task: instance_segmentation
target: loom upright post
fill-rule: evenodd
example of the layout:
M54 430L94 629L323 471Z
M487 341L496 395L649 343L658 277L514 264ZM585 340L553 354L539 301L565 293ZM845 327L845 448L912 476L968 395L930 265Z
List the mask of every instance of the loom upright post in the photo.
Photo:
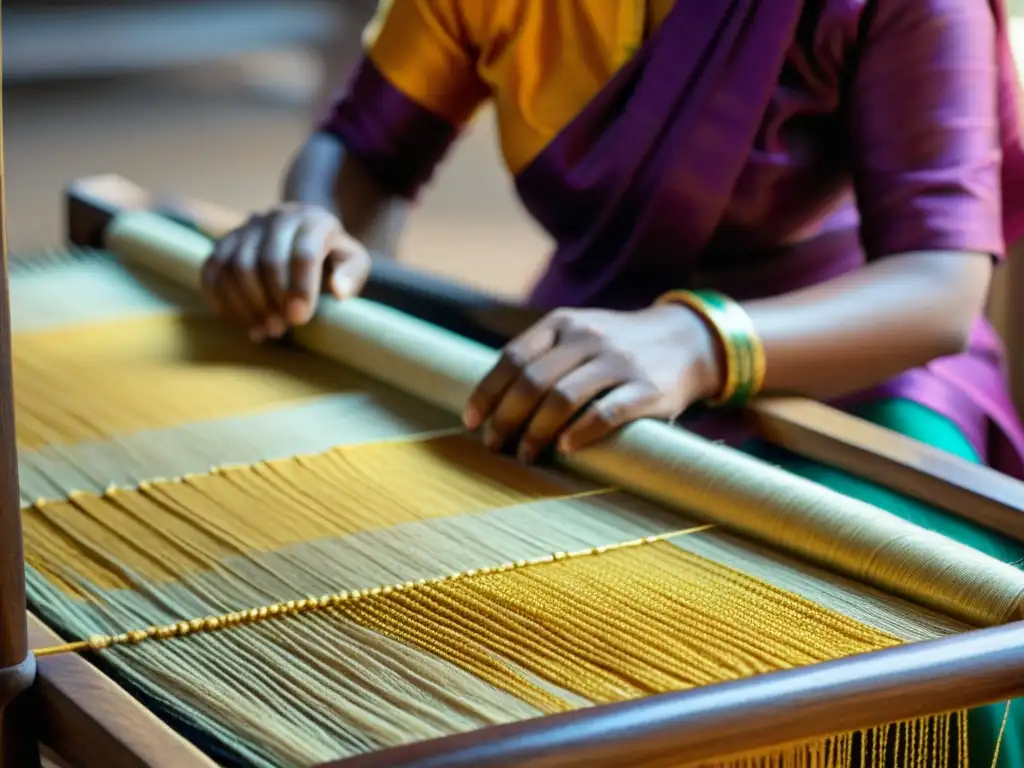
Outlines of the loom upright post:
M0 768L30 768L39 764L32 691L35 674L35 660L28 648L26 616L26 603L14 416L10 306L8 288L3 158L2 107L2 88L0 88ZM0 35L0 83L2 83L2 35Z

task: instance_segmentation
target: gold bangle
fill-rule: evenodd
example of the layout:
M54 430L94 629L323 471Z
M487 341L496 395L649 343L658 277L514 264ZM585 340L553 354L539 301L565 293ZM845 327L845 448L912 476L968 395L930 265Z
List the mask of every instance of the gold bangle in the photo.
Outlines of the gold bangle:
M758 394L763 386L766 370L766 361L763 344L748 315L738 303L715 291L696 291L674 290L665 293L656 300L655 304L676 303L687 307L699 315L713 330L722 350L724 362L724 382L720 392L708 400L708 404L715 407L740 407Z

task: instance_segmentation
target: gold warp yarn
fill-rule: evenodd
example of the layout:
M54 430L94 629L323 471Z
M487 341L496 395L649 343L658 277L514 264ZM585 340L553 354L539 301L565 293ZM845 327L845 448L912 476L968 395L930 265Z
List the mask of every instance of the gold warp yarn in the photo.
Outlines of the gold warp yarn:
M436 654L546 713L574 709L574 702L556 691L569 692L595 703L608 703L811 663L896 644L899 640L719 565L661 543L654 537L614 547L552 556L533 563L515 564L392 589L372 589L335 601L310 599L288 607L293 618L314 610L349 619ZM877 765L889 750L910 760L900 765L945 765L951 753L947 718L942 716L892 728L878 728L860 735L844 735L728 762L737 765L853 765L853 747L868 751ZM233 629L268 617L255 610L236 614L226 626ZM176 636L175 627L149 632L149 638L169 639ZM203 630L195 621L192 629L184 622L180 634Z
M616 549L595 558L557 560L539 567L482 574L469 579L421 585L418 589L381 595L382 606L370 600L347 605L342 612L364 625L438 655L545 712L572 708L569 702L530 680L539 679L595 703L609 703L797 667L895 645L898 639L714 562L659 542L650 547ZM886 765L967 765L966 713L955 713L877 728L725 761L723 766Z
M238 628L250 622L300 616L305 612L331 612L436 653L546 713L573 709L573 703L552 692L561 689L596 703L608 703L754 675L897 644L898 640L736 572L664 544L666 538L700 533L705 527L573 553L560 553L528 563L510 563L434 580L306 600L220 617L212 627L209 619L132 633L115 643L138 643L150 639L171 639L203 631ZM951 742L950 718L944 715L832 737L726 761L735 766L838 766L854 764L855 749L871 757L856 764L883 766L888 755L902 761L896 765L947 765L952 754L962 761L967 750L962 712ZM752 641L733 633L743 624L755 627ZM109 646L109 639L89 643L97 651ZM531 681L530 674L556 687L543 687ZM706 634L697 639L694 627L705 627Z
M428 583L443 583L488 574L494 571L506 571L525 568L562 559L595 556L612 550L641 546L712 529L705 525L605 546L595 547L580 551L556 553L528 560L509 561L496 566L488 566L433 578L328 594L320 596L280 602L217 616L208 616L176 621L161 627L152 626L144 630L134 630L116 635L93 635L88 640L35 649L34 654L39 657L91 650L99 651L122 645L135 645L156 639L166 640L226 629L281 618L287 618L340 606L355 601L368 599L397 591L410 590Z
M610 703L820 662L897 645L897 639L732 570L661 542L649 547L611 551L598 557L558 561L540 567L481 575L470 579L425 585L344 606L339 610L363 625L429 651L548 712L564 711L570 703L529 681L524 672L595 703Z
M74 443L144 429L228 416L358 387L364 379L321 359L279 346L239 344L238 333L217 318L200 315L165 314L119 322L107 322L13 334L13 355L17 440L25 448Z
M538 712L564 711L588 703L613 702L808 664L895 645L898 639L709 560L661 542L634 552L612 551L590 559L556 561L541 567L475 575L452 583L421 584L400 592L381 593L328 610L319 621L353 623L446 662ZM156 581L183 577L200 566L216 570L225 557L266 550L287 541L390 524L414 514L455 514L565 491L555 480L478 450L464 437L350 447L315 456L222 471L99 496L83 494L66 503L50 503L26 510L27 530L44 520L61 526L60 533L38 529L25 540L34 567L103 601L105 592L92 581L150 591ZM834 760L844 766L843 738L788 750L786 760ZM261 642L254 626L230 632L228 642L258 647ZM54 540L74 543L73 549L54 550ZM289 740L298 736L283 729L271 738ZM131 648L121 663L132 664ZM134 581L115 581L132 572Z
M922 768L939 765L965 767L969 763L966 713L960 712L909 722L884 725L854 733L841 734L809 743L730 757L714 763L681 763L680 768L752 768L839 768L849 766L861 768ZM633 768L644 768L639 764Z
M75 493L66 501L44 501L23 510L23 531L27 562L70 594L85 598L96 589L132 588L141 579L148 583L179 580L191 573L221 567L228 558L415 520L463 514L541 499L571 496L573 489L506 458L490 455L464 436L454 436L415 441L344 446L322 453L143 484L137 489L114 489L104 494Z

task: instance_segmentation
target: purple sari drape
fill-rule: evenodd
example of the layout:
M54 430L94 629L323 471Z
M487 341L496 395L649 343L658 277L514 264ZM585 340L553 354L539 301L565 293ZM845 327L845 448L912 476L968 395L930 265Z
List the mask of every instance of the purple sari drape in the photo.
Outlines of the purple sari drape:
M592 305L616 306L633 293L644 273L690 265L711 240L731 198L733 189L778 82L786 52L802 14L803 0L683 1L678 3L652 37L587 106L517 178L517 188L527 209L557 241L556 269L534 297L537 304L555 306L564 295L579 298Z
M803 239L748 257L708 256L755 141L778 88L787 52L812 15L802 0L721 0L715 3L681 0L644 47L517 178L517 189L526 207L556 240L557 248L548 270L535 289L530 302L541 308L588 305L630 309L645 305L663 290L704 284L720 288L741 299L775 295L825 280L861 266L865 258L857 236L857 216L844 214L842 195L827 199L836 210L816 212L826 223ZM883 396L907 397L935 409L958 424L984 459L1004 472L1024 479L1024 431L1007 394L1000 342L987 323L979 319L967 354L939 360L837 405ZM994 0L1000 73L999 104L1004 162L1002 171L1005 238L1010 242L1024 234L1024 172L1018 83L1008 40L1006 15L1002 0ZM727 437L728 425L713 422L695 427L715 437Z

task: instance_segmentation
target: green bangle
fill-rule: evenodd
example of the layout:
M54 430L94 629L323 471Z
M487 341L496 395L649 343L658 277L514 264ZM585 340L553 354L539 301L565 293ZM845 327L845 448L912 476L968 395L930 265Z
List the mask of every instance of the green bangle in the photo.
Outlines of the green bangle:
M713 407L741 407L758 394L763 385L765 373L765 356L762 342L745 310L736 302L719 292L710 290L692 291L670 291L660 297L655 303L678 303L686 306L702 317L714 331L723 349L725 363L723 390L707 402Z

